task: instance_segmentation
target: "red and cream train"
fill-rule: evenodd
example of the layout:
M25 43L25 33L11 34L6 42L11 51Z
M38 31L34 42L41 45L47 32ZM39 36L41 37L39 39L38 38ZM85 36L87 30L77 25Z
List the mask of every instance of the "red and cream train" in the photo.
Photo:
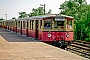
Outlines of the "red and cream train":
M13 19L9 20L4 20L0 21L0 26L4 28L12 31L17 33L25 35L29 37L32 37L41 41L49 43L48 42L55 44L53 45L57 45L61 47L65 47L71 43L74 39L74 21L73 17L68 16L64 15L52 14L50 15L46 15L36 16L24 18Z

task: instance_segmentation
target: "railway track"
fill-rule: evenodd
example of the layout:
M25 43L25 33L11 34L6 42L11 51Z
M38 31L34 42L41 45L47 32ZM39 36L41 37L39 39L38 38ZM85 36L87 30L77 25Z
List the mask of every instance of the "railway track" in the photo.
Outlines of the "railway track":
M77 54L86 58L90 59L90 42L81 41L77 40L78 41L75 41L67 48L69 52L71 52Z

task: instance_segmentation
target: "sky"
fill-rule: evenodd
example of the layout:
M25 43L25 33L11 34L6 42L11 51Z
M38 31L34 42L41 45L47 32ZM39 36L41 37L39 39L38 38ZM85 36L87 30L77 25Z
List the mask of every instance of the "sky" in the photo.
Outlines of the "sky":
M16 18L20 15L17 13L22 11L23 12L30 13L32 10L32 8L36 8L40 7L40 4L46 4L46 8L45 6L47 12L50 8L51 9L53 14L58 14L60 11L58 8L61 6L59 5L63 3L68 0L0 0L0 18L4 18L5 20L6 16L5 14L7 14L7 19L11 19L12 17L16 17ZM90 0L87 0L87 3L90 4Z

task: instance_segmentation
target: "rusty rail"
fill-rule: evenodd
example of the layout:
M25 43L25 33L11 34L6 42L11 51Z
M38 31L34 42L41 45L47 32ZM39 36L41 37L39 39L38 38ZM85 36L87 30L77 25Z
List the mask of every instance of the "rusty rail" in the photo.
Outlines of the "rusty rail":
M75 41L68 47L68 51L75 53L86 58L89 58L90 60L90 42L80 41Z

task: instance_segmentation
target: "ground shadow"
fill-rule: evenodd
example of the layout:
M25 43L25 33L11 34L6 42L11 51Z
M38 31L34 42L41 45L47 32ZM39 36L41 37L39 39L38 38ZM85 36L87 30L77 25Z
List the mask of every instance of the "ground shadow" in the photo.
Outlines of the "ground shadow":
M40 41L33 38L24 36L17 33L6 30L7 29L0 28L0 34L6 41L11 42L40 42Z

